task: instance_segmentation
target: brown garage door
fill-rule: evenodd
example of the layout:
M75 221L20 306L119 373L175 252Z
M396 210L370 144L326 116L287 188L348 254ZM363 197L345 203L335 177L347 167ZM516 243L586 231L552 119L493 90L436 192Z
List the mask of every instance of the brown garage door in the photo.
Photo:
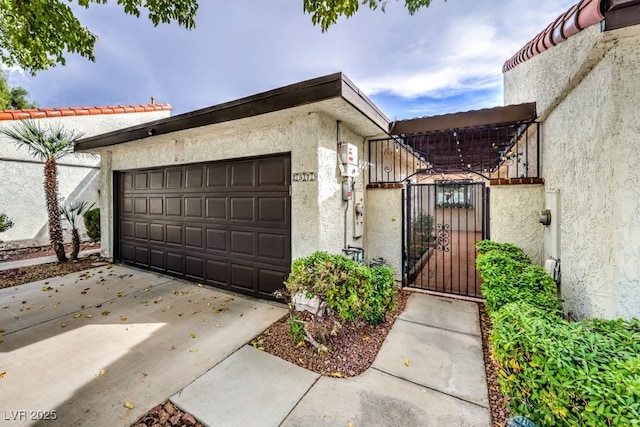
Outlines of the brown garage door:
M273 298L272 292L281 288L291 266L290 209L290 156L273 157L117 172L115 177L118 190L117 258L123 262L191 280L264 298Z

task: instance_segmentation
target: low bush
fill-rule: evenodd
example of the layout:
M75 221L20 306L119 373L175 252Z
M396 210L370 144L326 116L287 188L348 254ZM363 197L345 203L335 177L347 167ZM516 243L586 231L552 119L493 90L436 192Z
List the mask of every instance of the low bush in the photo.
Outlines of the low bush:
M393 278L393 271L387 267L379 267L369 268L341 255L318 251L307 257L298 259L293 262L291 272L285 284L287 291L290 295L301 292L309 297L317 296L326 303L329 308L333 309L342 320L353 321L359 318L373 324L382 322L387 311L394 307L396 291Z
M494 327L491 339L494 355L501 365L500 380L502 391L510 398L512 411L527 417L541 426L627 426L640 424L640 328L638 322L592 320L582 323L566 321L525 302L515 302L504 306L492 316Z
M84 213L84 222L87 234L92 241L95 242L99 241L101 236L100 229L100 208L95 208L89 210Z
M507 243L502 243L496 242L489 240L482 240L476 243L476 248L479 255L483 255L491 251L497 250L504 254L509 256L515 260L526 264L530 264L531 262L530 258L526 255L522 249L514 245Z
M477 265L483 280L483 293L487 309L493 324L490 341L493 353L500 366L499 379L503 393L509 397L512 412L526 417L540 426L623 426L640 425L640 321L590 319L582 322L568 322L561 317L561 306L554 281L540 266L530 265L517 248L484 241L478 244L479 255Z
M557 296L557 286L555 282L542 267L522 262L511 256L510 252L504 252L498 248L487 252L477 258L477 267L483 280L482 291L487 311L490 314L498 310L507 303L518 301L525 301L550 313L560 315L562 308Z

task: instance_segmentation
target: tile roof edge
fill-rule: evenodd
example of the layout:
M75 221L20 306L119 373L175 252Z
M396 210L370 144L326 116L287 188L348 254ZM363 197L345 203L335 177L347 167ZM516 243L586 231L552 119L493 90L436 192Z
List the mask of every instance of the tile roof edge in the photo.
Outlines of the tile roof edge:
M515 54L504 63L502 71L505 73L511 70L520 64L566 40L570 37L591 26L599 23L603 21L605 17L602 11L602 4L603 0L581 0L562 14L526 44Z
M173 107L167 103L157 103L155 104L127 105L97 106L91 107L71 107L43 108L16 110L0 110L0 121L49 118L58 117L97 115L104 115L164 111L172 111Z

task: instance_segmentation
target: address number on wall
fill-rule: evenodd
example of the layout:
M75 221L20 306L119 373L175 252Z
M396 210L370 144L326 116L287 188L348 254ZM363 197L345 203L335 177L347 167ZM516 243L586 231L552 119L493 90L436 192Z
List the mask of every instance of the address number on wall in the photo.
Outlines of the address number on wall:
M307 182L316 181L317 179L317 173L315 172L302 172L298 173L293 173L292 176L292 181L295 182Z

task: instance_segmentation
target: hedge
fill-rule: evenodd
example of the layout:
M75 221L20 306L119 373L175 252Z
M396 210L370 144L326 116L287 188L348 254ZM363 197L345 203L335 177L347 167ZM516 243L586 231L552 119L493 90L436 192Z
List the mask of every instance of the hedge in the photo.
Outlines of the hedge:
M518 251L508 247L504 251L498 246L483 242L484 248L492 248L481 252L477 264L484 281L486 303L493 325L490 340L494 356L500 365L499 376L502 392L509 397L512 414L525 416L540 426L640 426L640 321L591 319L580 322L570 322L563 319L559 310L560 302L551 298L555 293L553 281L541 268L524 262Z

